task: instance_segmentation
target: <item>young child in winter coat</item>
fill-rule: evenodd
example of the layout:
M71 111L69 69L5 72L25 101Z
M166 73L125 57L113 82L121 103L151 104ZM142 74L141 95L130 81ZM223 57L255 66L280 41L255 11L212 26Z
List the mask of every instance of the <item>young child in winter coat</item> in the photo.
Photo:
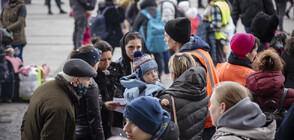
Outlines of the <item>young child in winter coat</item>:
M126 88L124 93L124 97L125 99L128 103L132 101L134 99L141 96L152 96L152 98L155 93L165 90L165 86L161 84L158 79L158 66L154 59L153 60L149 54L141 54L143 53L139 51L135 51L137 52L134 52L134 58L133 62L134 72L130 75L125 76L120 79L121 84ZM165 106L169 104L169 101L166 99L162 99L160 102L162 106Z

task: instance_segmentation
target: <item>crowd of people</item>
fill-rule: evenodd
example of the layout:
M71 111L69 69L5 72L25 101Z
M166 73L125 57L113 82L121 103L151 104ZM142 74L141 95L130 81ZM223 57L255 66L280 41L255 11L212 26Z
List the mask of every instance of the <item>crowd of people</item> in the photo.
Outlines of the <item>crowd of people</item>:
M28 108L23 117L21 128L21 140L50 139L90 140L119 139L144 139L185 140L252 139L294 139L293 130L294 96L294 69L292 65L294 61L294 29L291 35L287 35L283 30L283 14L286 7L278 1L276 5L279 12L275 11L272 0L255 1L241 0L209 0L203 17L199 16L187 1L163 0L137 0L125 2L110 0L98 4L98 14L103 13L109 34L104 38L97 36L91 36L91 42L84 42L88 29L87 9L80 0L69 0L74 20L73 49L68 55L68 59L54 79L44 83L37 88L30 99ZM5 55L9 54L11 50L8 45L20 50L15 56L22 60L21 54L26 42L24 33L26 10L24 3L20 0L9 0L0 16L0 78L0 97L4 83L10 79L9 71ZM158 15L157 8L162 12L160 20L164 23L162 36L168 50L163 52L151 52L148 48L146 39L151 18L144 15L142 9L155 19ZM246 33L234 33L239 16L244 26ZM161 78L167 74L171 77L172 83L170 87L165 87L161 82ZM113 62L112 57L115 48L121 50L121 58ZM278 113L283 115L281 119L275 118L267 113ZM14 10L19 10L18 15L8 16ZM204 8L200 0L197 8ZM50 4L50 0L46 0L46 4ZM49 6L48 14L52 13ZM60 8L60 13L66 12Z

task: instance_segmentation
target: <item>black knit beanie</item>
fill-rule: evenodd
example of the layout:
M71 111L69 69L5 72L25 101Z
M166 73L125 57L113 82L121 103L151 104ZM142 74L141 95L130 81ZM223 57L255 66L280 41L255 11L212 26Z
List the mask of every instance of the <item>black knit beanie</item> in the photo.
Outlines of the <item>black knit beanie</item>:
M181 17L171 20L168 21L165 26L165 30L168 35L174 40L183 44L184 44L190 40L191 28L191 24L189 19L185 17Z

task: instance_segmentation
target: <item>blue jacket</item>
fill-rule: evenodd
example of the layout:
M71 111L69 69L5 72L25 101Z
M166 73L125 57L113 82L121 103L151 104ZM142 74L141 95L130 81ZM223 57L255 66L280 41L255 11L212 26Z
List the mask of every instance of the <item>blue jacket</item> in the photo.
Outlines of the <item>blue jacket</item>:
M133 73L133 74L126 76L122 77L120 80L121 84L126 88L124 92L124 97L127 102L131 102L134 99L140 96L149 96L153 97L153 93L154 94L161 91L165 90L164 84L163 86L158 80L156 83L157 84L149 84L140 80L136 75L136 73Z

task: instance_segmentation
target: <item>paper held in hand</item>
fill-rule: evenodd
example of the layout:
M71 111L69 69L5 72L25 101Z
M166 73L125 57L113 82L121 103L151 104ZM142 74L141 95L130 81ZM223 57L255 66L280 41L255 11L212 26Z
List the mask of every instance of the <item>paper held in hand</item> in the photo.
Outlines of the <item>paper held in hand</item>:
M125 108L127 104L127 103L124 98L113 98L113 102L119 102L120 104L121 105L117 107L114 111L118 112L123 113Z

